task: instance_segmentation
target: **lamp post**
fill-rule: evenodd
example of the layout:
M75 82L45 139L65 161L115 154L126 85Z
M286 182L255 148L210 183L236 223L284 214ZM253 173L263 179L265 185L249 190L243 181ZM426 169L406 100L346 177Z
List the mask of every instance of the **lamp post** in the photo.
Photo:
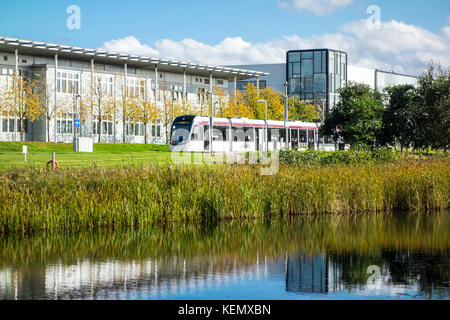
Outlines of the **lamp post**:
M80 130L75 127L75 120L77 120L79 119L78 110L78 99L82 98L80 97L82 96L78 94L75 96L74 113L74 138L78 137L77 136L77 132L79 133ZM80 121L80 128L81 126L81 119Z
M210 141L209 150L211 154L213 151L213 129L213 92L209 91L207 91L207 94L210 95L210 101L211 101L210 106L210 110L209 129L209 143Z
M213 115L215 118L216 114L216 107L219 103L217 100L214 104Z
M325 99L322 98L321 100L322 102L322 119L321 123L323 127L325 120L326 116L325 103ZM323 146L325 146L325 137L323 137L322 143L323 141Z
M258 100L258 103L264 103L265 105L265 132L264 136L265 142L265 150L267 153L268 149L268 131L267 114L267 100Z
M284 122L285 128L285 146L286 150L289 149L288 142L289 141L288 136L288 129L287 125L288 119L288 81L286 81L285 84L285 97L284 95L285 101L285 109L284 114L285 118Z
M172 123L174 120L175 116L174 103L176 100L176 99L174 96L172 99Z

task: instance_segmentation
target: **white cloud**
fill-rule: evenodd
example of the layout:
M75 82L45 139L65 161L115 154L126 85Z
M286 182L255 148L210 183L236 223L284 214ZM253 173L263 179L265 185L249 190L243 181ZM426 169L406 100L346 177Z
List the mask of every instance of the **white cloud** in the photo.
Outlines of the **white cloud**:
M281 1L278 2L279 6L286 9L293 7L297 10L301 12L310 12L320 16L328 15L332 13L340 8L347 6L354 2L354 0L293 0L295 1L289 0L291 2Z
M344 25L338 32L302 37L296 35L286 36L263 43L250 43L239 37L227 38L215 45L206 44L192 39L186 39L179 41L164 39L155 42L153 46L142 44L139 40L132 36L107 42L102 47L107 50L122 52L208 64L219 65L274 63L280 63L285 61L286 50L299 49L326 48L342 50L348 52L350 64L411 74L418 74L423 73L430 59L446 68L450 67L450 25L445 26L438 34L417 26L407 24L393 20L389 22L383 22L379 30L367 28L365 19Z

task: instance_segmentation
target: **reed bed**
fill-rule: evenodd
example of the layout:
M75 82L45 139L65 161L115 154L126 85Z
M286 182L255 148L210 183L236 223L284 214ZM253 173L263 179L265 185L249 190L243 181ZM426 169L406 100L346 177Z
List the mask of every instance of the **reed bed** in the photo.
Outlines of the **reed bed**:
M141 227L164 221L205 221L229 219L253 219L271 216L391 212L397 209L415 211L444 210L449 208L450 174L450 163L446 161L404 161L373 165L327 166L308 167L290 166L281 166L278 173L272 176L261 176L259 166L151 166L122 169L67 169L54 172L37 169L17 169L0 172L0 233L28 233L38 231L58 231L106 229L112 230L130 227Z

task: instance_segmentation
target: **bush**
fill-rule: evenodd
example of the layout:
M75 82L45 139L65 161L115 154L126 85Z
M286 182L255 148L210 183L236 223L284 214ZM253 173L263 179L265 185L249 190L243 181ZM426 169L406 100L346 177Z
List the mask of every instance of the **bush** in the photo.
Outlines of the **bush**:
M390 162L395 160L395 155L390 149L376 149L369 151L351 149L347 151L316 151L312 150L304 151L285 151L287 150L280 151L280 161L288 164L308 166L319 165L336 165L343 164L348 165L353 164L376 163Z

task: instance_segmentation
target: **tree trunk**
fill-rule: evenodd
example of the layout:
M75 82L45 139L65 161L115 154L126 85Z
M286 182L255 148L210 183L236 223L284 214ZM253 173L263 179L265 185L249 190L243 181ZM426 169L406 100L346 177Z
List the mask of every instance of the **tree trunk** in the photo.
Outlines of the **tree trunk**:
M147 123L144 123L144 141L146 145L147 143Z
M127 129L126 126L126 121L124 116L123 119L123 131L122 129L123 133L123 143L126 143L126 134L127 136L126 129Z
M23 142L24 140L24 129L23 124L23 120L21 117L20 122L20 141Z
M50 121L49 117L46 117L46 132L47 130L46 142L50 142L50 134L49 125Z
M99 115L98 126L97 130L98 132L98 143L102 142L101 141L102 125L102 119L101 115Z

